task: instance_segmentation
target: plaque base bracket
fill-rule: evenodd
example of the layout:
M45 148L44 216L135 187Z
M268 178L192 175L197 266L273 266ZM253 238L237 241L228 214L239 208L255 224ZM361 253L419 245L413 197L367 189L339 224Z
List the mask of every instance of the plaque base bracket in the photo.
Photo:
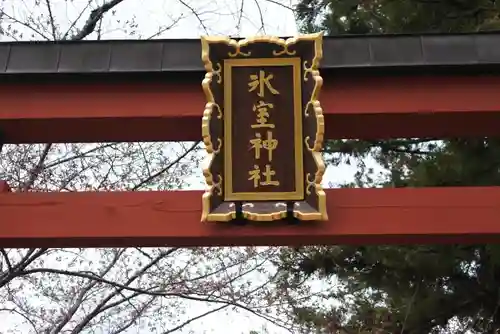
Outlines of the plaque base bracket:
M280 201L268 202L261 202L256 201L252 202L224 202L207 215L206 221L211 222L225 222L234 221L237 225L244 224L244 221L257 221L262 222L287 220L292 223L297 223L300 221L311 221L324 220L324 214L315 209L305 201L290 201L284 202Z

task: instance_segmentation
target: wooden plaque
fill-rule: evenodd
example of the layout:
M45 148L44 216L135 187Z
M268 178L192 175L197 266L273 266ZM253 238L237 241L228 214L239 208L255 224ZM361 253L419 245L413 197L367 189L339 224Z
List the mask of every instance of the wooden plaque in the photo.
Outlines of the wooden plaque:
M202 221L229 221L235 219L263 221L279 220L292 216L300 220L327 220L325 196L321 183L325 168L321 153L324 130L324 121L319 97L322 81L318 68L322 55L322 34L311 34L285 40L275 37L256 37L240 40L218 37L202 37L202 58L206 71L202 86L207 100L202 121L202 135L208 155L202 170L209 188L203 195Z

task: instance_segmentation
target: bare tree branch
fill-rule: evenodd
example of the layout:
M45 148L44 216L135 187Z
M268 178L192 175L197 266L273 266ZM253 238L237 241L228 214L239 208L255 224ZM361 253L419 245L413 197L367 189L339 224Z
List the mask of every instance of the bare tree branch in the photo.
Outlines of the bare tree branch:
M254 0L254 1L259 12L260 21L261 25L259 29L259 31L262 31L265 35L266 31L265 28L264 17L263 12L261 8L258 0Z
M51 7L50 0L46 0L46 4L49 15L49 17L51 28L52 36L55 41L57 38L57 32L54 18Z
M190 5L185 1L183 0L178 0L181 4L187 8L197 19L201 26L207 34L209 33L208 29L200 15L201 14L197 11Z
M240 33L241 26L244 10L244 0L241 0L239 13L238 14L238 19L237 23L236 28L238 32L239 35Z
M171 292L166 292L159 286L154 286L147 289L136 288L132 287L105 279L98 276L80 272L76 272L47 268L38 268L16 273L16 276L19 276L36 273L49 273L79 277L93 280L119 288L121 290L126 290L146 295L161 297L176 297L194 301L198 301L223 304L236 307L245 310L278 326L288 330L288 327L282 325L271 318L254 310L249 307L231 300L223 298L199 297L195 295L189 295L181 293ZM85 326L99 311L97 311L87 315L85 323L83 321L74 329L75 333L81 332Z
M85 7L83 8L82 9L76 19L74 20L73 21L65 33L62 38L62 40L66 40L68 37L71 31L76 25L77 23L90 6L93 0L87 0L87 3Z
M18 263L18 264L12 267L12 270L5 272L0 273L0 288L1 288L8 284L13 278L17 277L19 272L21 272L26 268L34 261L44 254L48 250L44 248L38 250L34 249L30 249L27 253Z
M199 140L198 142L196 142L176 159L165 167L156 173L152 175L140 182L132 188L133 191L137 190L146 184L150 182L156 178L160 176L166 172L172 167L178 163L185 157L190 153L193 152L200 142Z
M283 8L289 10L293 12L296 10L290 6L288 6L284 4L279 1L273 0L263 0L266 2L274 4Z
M129 321L119 328L111 333L112 334L117 334L121 333L131 327L137 320L145 311L155 300L158 297L151 297L149 301L145 303L131 315L131 317ZM77 334L81 332L72 331L72 333Z
M93 153L97 151L117 145L117 143L110 143L108 144L100 145L81 153L65 158L60 158L56 160L47 163L44 167L46 169L58 166L58 165L72 161L72 160L81 159L87 156L91 153Z
M89 17L82 28L78 33L71 38L73 40L81 40L93 33L95 29L97 24L107 12L125 0L112 0L105 3L96 9L92 10Z
M187 325L206 316L217 312L230 306L228 303L227 305L223 305L217 308L215 308L199 315L188 320L173 328L169 330L164 332L163 334L170 334L175 332L183 328Z
M33 185L39 175L42 171L45 159L46 159L50 150L52 146L52 144L50 143L46 143L44 147L43 151L36 166L32 169L29 175L29 179L25 182L22 188L22 191L28 191Z
M171 24L168 25L163 27L160 27L157 32L153 34L146 38L147 39L149 40L159 36L163 33L173 28L179 21L185 17L181 14L178 18L174 19Z
M124 303L128 303L133 299L137 297L142 295L142 292L137 292L133 293L128 296L123 296L125 297L112 303L110 303L106 305L99 308L99 313L101 313L105 311L113 308L119 305Z
M97 280L92 280L85 286L81 289L74 303L73 304L62 318L59 323L51 332L51 334L56 334L61 332L65 325L69 322L76 312L79 307L80 307L85 296L95 285L99 283ZM116 264L121 256L124 252L122 248L121 250L117 251L113 259L103 271L98 275L103 278Z
M6 17L10 20L25 27L34 32L44 39L46 40L50 40L51 38L40 31L36 29L31 25L26 22L23 22L6 13L3 9L0 13L1 15Z
M21 312L17 311L19 310L4 308L0 308L0 312L5 312L14 313L20 316L26 320L31 326L33 328L34 332L38 334L39 332L36 325L31 319Z
M81 276L79 277L87 278L116 287L117 289L106 297L95 307L93 311L89 312L80 322L75 328L76 333L82 331L89 322L96 316L103 311L102 309L106 304L109 301L117 295L123 290L127 290L132 291L138 293L143 293L141 289L130 290L129 285L146 272L150 268L158 263L162 259L174 253L179 248L172 248L165 252L160 253L156 258L139 270L123 284L119 284L105 280L100 277L96 277L93 275L89 275ZM162 296L160 295L152 295L155 296Z
M5 260L5 262L7 266L8 271L11 272L12 270L12 265L10 261L7 253L3 247L2 249L1 247L0 252Z

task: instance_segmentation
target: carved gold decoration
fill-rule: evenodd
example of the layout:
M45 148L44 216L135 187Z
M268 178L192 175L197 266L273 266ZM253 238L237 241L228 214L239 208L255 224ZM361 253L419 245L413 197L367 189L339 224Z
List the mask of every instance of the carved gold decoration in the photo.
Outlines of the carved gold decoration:
M312 146L311 148L309 144L310 136L306 136L304 139L304 143L306 147L307 150L309 151L313 151L313 150Z
M235 205L231 203L229 212L215 213L210 212L210 199L212 195L222 194L222 177L217 175L218 181L214 183L211 167L214 157L221 150L222 140L218 138L219 145L214 149L210 132L210 123L213 112L217 112L217 119L223 119L223 113L220 107L216 102L210 87L214 76L219 84L223 81L222 66L218 62L214 67L210 58L210 44L223 43L233 48L234 52L227 52L230 58L251 56L251 52L241 51L244 47L250 44L260 42L274 44L282 48L280 51L273 50L272 55L277 57L283 55L296 55L296 50L290 50L291 46L301 41L309 41L314 43L314 56L309 67L307 61L303 62L304 70L304 81L308 81L309 73L314 81L313 91L304 111L305 116L309 116L308 108L312 103L317 126L316 137L311 148L308 141L306 147L311 149L305 154L311 154L316 164L316 173L308 173L306 191L311 195L313 187L318 198L319 212L302 212L300 203L294 203L294 216L301 220L327 220L326 205L326 197L321 185L322 180L325 170L325 166L320 151L322 147L324 132L324 120L321 106L318 100L323 81L319 72L319 64L322 57L322 33L287 38L286 40L277 37L259 36L244 39L237 41L228 37L209 37L205 36L201 38L202 48L202 59L206 73L202 82L202 86L207 102L203 113L202 124L202 137L206 148L207 156L203 164L203 172L208 188L203 195L202 202L202 221L225 222L236 218ZM251 203L245 203L242 207L243 218L254 221L270 221L285 218L287 214L285 205L276 205L277 211L265 214L250 212ZM302 136L298 139L302 142ZM223 146L227 147L227 141Z
M222 83L222 78L221 74L222 68L220 63L216 63L213 73L213 75L217 76L217 83L220 84Z
M208 72L205 61L203 58L203 54L205 50L208 58L209 45L213 43L223 43L234 48L235 52L229 52L228 56L233 58L240 55L243 56L250 56L252 52L242 52L241 49L247 45L260 42L265 43L274 44L283 48L284 50L278 52L293 52L294 55L296 51L286 51L293 45L301 41L315 41L315 54L317 55L320 50L320 57L317 59L314 57L312 67L317 68L321 59L322 55L321 56L322 33L317 33L315 34L305 35L288 38L287 40L273 36L255 36L237 41L228 37L206 36L201 36L202 48L202 59L205 64L205 68ZM212 64L210 61L210 71L213 71ZM274 56L279 56L273 53Z
M202 138L204 143L206 147L206 150L209 155L214 154L218 154L222 145L222 141L219 137L217 140L219 144L217 150L214 149L210 133L210 122L212 115L213 110L216 109L218 113L217 119L222 119L222 112L220 108L216 103L212 102L208 102L205 106L205 110L204 111L202 121Z
M314 41L314 56L310 66L306 73L310 73L314 82L314 88L306 107L312 104L316 121L316 136L313 147L309 151L315 161L316 167L316 171L314 177L313 184L310 184L311 180L309 174L306 175L307 184L306 189L314 187L316 196L318 197L318 212L314 213L302 212L299 208L294 210L294 216L301 220L327 220L328 218L326 207L326 195L321 185L323 176L325 172L325 165L321 153L324 137L324 120L323 111L319 99L320 91L322 87L323 81L319 71L319 65L322 58L322 33L318 33L308 39ZM309 116L306 108L305 115ZM307 141L306 148L310 148ZM304 67L307 65L304 62Z
M314 115L316 119L316 137L314 141L313 147L310 147L309 142L310 138L309 136L305 137L304 141L305 141L306 148L310 151L320 152L321 151L324 139L324 118L321 106L319 101L314 100L307 104L313 106ZM305 116L307 117L310 115L308 114Z
M313 72L313 68L312 64L310 67L307 66L308 62L306 59L303 63L303 71L304 71L303 75L303 79L304 81L308 81L308 74Z
M213 188L215 190L217 190L218 191L214 193L217 194L215 195L222 196L223 193L222 188L222 183L223 179L221 175L219 174L216 176L218 177L218 181L214 183Z
M251 212L247 210L242 210L243 216L244 218L249 220L262 222L267 221L279 220L285 218L286 218L287 212L286 207L287 209L287 207L286 203L285 203L280 202L275 204L275 207L279 210L274 212L268 213L257 213ZM281 206L283 209L279 209ZM244 204L243 207L245 206Z
M218 138L217 139L218 145L216 151L214 148L214 154L219 154L222 147L222 139Z
M208 219L210 204L210 198L216 189L218 194L222 194L222 179L219 174L219 182L214 182L213 176L211 172L211 167L214 157L217 153L214 150L210 133L210 124L212 113L215 108L218 112L218 119L222 119L222 112L219 105L215 101L213 94L210 87L215 71L209 56L209 48L208 41L202 39L202 59L206 72L205 76L202 82L202 86L207 102L203 113L202 122L202 139L205 145L207 156L202 165L203 174L205 178L208 188L202 196L202 203L203 207L201 220L204 221Z
M309 195L311 194L311 192L310 188L315 186L315 180L314 178L310 179L311 176L312 178L312 174L311 173L307 173L306 176L306 180L307 184L306 189L306 194Z
M240 56L245 56L247 57L251 55L251 52L247 52L247 53L241 51L241 47L239 45L236 49L236 51L234 53L230 52L227 54L231 57L236 57L242 55Z
M286 210L269 213L261 214L263 213L256 213L248 211L243 210L243 217L246 219L253 221L257 221L261 222L266 221L271 221L278 220L286 218Z
M308 101L305 106L304 109L304 113L305 117L309 117L309 110L308 112L309 106L313 105L312 104L312 101Z
M272 54L275 56L280 56L285 54L288 55L292 56L296 54L296 52L295 50L291 51L289 49L290 44L284 44L286 45L282 45L283 49L280 51L273 50Z
M217 109L218 114L217 117L218 119L222 119L223 115L223 113L219 105L220 104L218 104L214 102L213 105L213 107Z
M316 120L316 124L317 128L316 133L316 137L314 143L313 149L312 150L316 152L320 152L321 151L324 139L324 118L321 106L319 101L314 101L313 104L313 109L315 114Z

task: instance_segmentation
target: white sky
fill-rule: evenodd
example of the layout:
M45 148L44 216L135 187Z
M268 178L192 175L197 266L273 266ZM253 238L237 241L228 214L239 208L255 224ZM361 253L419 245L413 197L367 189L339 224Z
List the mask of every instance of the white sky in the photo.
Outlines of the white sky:
M238 36L247 36L264 33L270 35L286 36L297 34L297 29L292 12L269 1L259 0L246 1L236 0L193 0L185 2L196 10L210 34ZM158 32L159 27L171 25L172 21L182 17L174 27L158 36L162 38L196 38L208 32L200 25L199 19L177 0L126 0L121 4L117 6L115 14L107 15L103 27L105 39L138 38L145 38L153 35ZM209 333L248 334L250 330L258 330L264 324L260 320L245 314L230 313L230 315L219 313L205 318L189 328L195 333ZM54 0L52 10L63 31L78 15L78 13L88 0L76 0L72 1ZM328 167L324 179L325 186L329 184L337 184L352 180L355 170L352 166L344 165L339 167ZM33 10L33 1L10 0L4 2L12 14L20 19ZM191 181L193 185L189 188L198 189L203 189L201 170L198 170ZM5 330L14 319L6 319L5 313L0 313L0 333L5 333ZM133 19L137 24L137 30L133 32L119 27L122 23ZM272 326L268 326L270 334L288 333ZM191 308L192 314L202 313L204 308L195 305ZM150 333L142 329L136 328L126 333ZM240 21L238 13L242 3L244 4L244 14ZM291 1L282 0L277 1L287 6L292 6ZM265 26L265 32L260 29L263 21ZM83 26L81 20L78 26ZM27 39L30 33L26 32Z

